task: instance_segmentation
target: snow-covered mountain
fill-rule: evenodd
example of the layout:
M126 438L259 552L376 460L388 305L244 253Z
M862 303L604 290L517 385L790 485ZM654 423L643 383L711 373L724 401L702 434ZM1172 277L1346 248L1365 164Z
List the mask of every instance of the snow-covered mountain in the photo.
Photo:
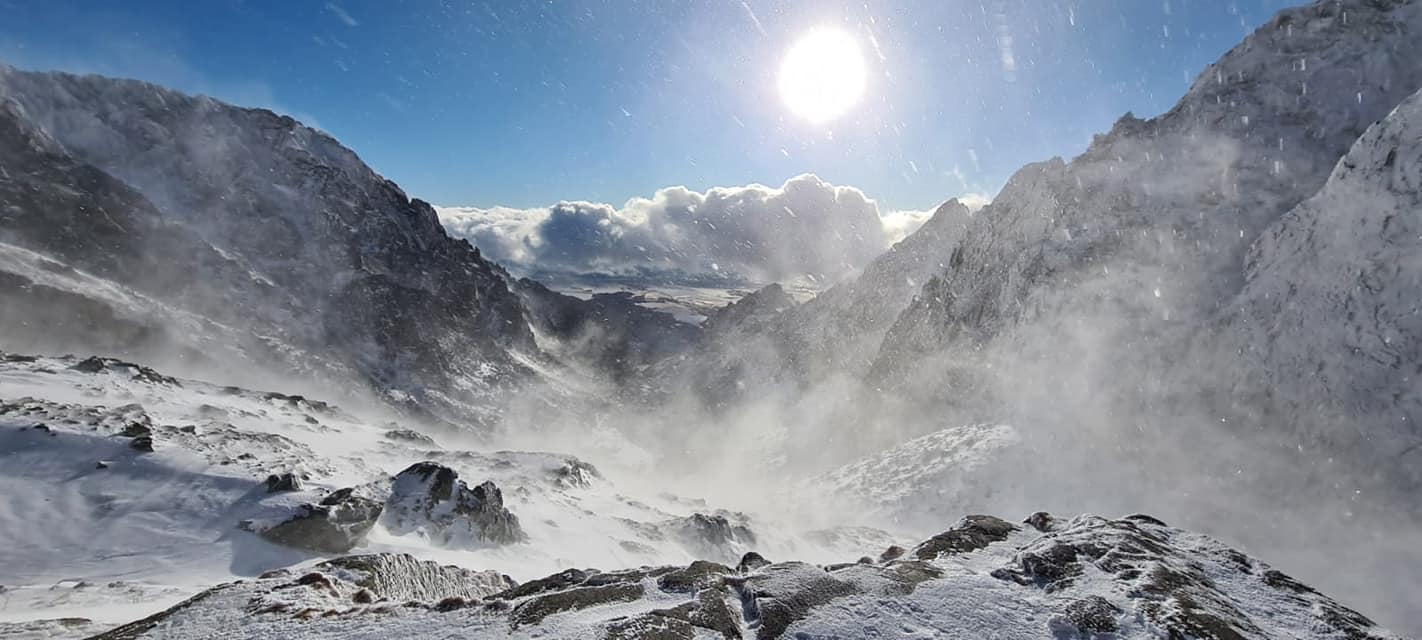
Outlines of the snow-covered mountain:
M1334 165L1366 128L1422 85L1422 6L1412 2L1327 1L1283 11L1200 74L1186 95L1166 114L1144 121L1127 114L1071 163L1056 159L1022 168L990 204L974 218L948 267L926 286L889 332L875 364L874 379L901 382L934 354L1001 339L1027 342L1046 332L1057 342L1078 343L1102 335L1136 352L1173 350L1173 329L1208 321L1243 286L1243 255L1267 227L1321 187ZM1110 358L1112 369L1137 371Z
M207 342L238 352L244 363L296 376L359 384L408 407L462 421L489 421L497 389L526 372L519 359L537 351L517 298L506 288L506 275L465 241L449 238L429 204L411 199L329 136L266 110L237 108L209 98L189 96L143 82L54 73L31 73L0 66L0 97L7 190L2 251L21 266L6 273L25 304L7 305L8 319L34 328L25 334L4 336L9 347L91 350L182 364L196 359L194 370L223 366L228 355L202 358ZM165 316L195 316L199 331L175 331L151 307L173 307ZM34 270L66 273L68 277L33 276ZM125 305L115 297L150 301ZM72 319L57 328L51 321L68 316Z
M328 136L284 117L126 80L0 70L0 348L32 355L0 355L0 634L115 637L377 637L429 635L644 638L741 637L1392 638L1304 581L1414 628L1422 545L1416 545L1419 435L1418 214L1422 209L1422 3L1403 0L1324 0L1283 12L1203 72L1174 109L1145 121L1128 114L1077 158L1028 165L979 213L953 201L855 277L803 303L773 284L686 324L625 293L576 298L509 275L467 243L446 236L429 204L408 197ZM1058 519L1039 513L1018 524L975 515L905 551L965 513L1020 513L1044 507L1076 512L1152 511L1288 565L1298 581L1227 545L1144 517Z
M1229 369L1238 394L1257 399L1267 419L1303 427L1309 446L1366 453L1386 486L1422 487L1422 429L1415 421L1422 416L1422 288L1422 220L1422 92L1416 92L1360 138L1338 164L1322 189L1268 228L1247 257L1246 282L1220 331L1225 348L1244 354L1240 365Z

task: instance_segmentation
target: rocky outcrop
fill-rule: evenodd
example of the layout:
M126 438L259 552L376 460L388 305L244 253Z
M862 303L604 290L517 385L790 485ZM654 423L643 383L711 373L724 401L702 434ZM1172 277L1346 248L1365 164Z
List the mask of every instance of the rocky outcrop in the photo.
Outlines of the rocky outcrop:
M437 601L450 597L461 597L472 600L483 598L517 586L510 577L491 571L476 571L460 567L419 560L408 554L377 554L340 557L317 565L316 570L335 569L354 574L348 577L356 585L371 592L374 599L385 599L397 602L412 601Z
M515 515L504 507L502 492L493 482L485 482L470 489L453 469L433 462L421 462L410 466L395 477L380 522L394 534L419 533L438 546L457 548L474 548L520 542L526 538Z
M252 531L267 540L282 545L324 554L336 554L345 553L364 543L365 537L381 516L382 504L372 499L359 495L351 488L333 491L318 503L301 505L287 518L268 526L249 521L241 523L241 528Z
M993 543L1003 541L1013 532L1017 530L1017 526L992 516L982 515L971 515L964 518L952 528L922 543L913 550L913 556L921 560L933 560L945 554L954 554L970 552L984 548Z
M661 525L695 557L714 559L731 563L755 545L756 538L744 514L723 512L713 514L697 513L665 523Z
M1284 638L1396 639L1363 616L1262 563L1205 536L1171 528L1148 516L1053 518L1034 513L1033 521L1055 523L1047 533L987 516L973 516L917 547L926 550L948 539L968 541L914 560L870 560L827 567L787 561L755 567L742 575L715 563L699 562L686 567L647 567L614 572L572 570L495 592L508 578L383 554L335 559L306 572L277 571L255 580L220 586L152 617L114 630L107 638L194 637L215 624L241 638L290 635L299 627L304 638L341 637L355 620L370 634L461 634L472 637L495 637L515 633L550 638L604 637L625 640L717 638L886 637L898 634L932 637L1089 638L1118 632L1122 638L1225 638L1237 640Z

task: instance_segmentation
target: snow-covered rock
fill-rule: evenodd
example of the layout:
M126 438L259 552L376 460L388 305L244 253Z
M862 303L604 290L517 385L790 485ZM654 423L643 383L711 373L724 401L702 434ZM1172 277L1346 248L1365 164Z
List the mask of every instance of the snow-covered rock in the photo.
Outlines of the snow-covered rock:
M493 482L487 481L471 488L449 467L432 462L419 462L395 475L382 517L382 523L393 534L419 533L438 546L462 548L507 544L522 541L527 538L520 526L518 518L505 507L502 492Z
M14 594L0 621L64 636L89 635L160 608L215 584L306 563L337 553L402 553L527 579L575 566L630 566L689 562L703 558L730 564L754 547L774 557L834 558L861 540L884 547L889 537L801 536L796 530L734 512L633 482L620 483L574 455L526 451L477 451L460 448L466 441L445 433L443 448L427 437L390 438L392 416L366 406L357 412L312 396L219 385L166 373L143 364L77 356L51 357L4 353L0 355L0 538L5 594ZM299 479L299 485L272 493L267 480L272 477ZM67 580L99 585L122 582L136 587L69 589ZM131 444L149 437L153 451L140 451ZM84 617L88 622L56 623L64 617ZM469 487L461 478L478 478L482 485ZM64 598L41 596L62 589Z
M951 638L1230 638L1240 640L1299 638L1363 640L1397 638L1358 613L1261 562L1205 536L1166 526L1148 515L1113 519L1094 516L1060 519L1037 516L1034 522L1051 522L1043 531L1030 524L1015 525L989 516L972 516L919 547L915 559L871 560L824 566L794 561L759 564L742 573L708 562L615 571L571 570L496 592L488 592L489 577L385 556L361 556L330 561L305 574L287 571L216 587L170 609L115 630L99 638L197 638L221 627L225 637L374 638L400 636L621 639L934 637ZM947 538L972 544L939 544Z

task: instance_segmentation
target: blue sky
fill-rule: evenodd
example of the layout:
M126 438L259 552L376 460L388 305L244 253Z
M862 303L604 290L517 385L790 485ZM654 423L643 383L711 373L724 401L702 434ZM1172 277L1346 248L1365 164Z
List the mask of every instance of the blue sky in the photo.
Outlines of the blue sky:
M1117 0L747 1L734 0L413 2L378 1L0 1L0 59L22 68L70 70L140 78L250 106L272 107L327 130L411 194L439 204L527 207L574 199L617 204L670 185L704 188L759 183L774 185L808 171L832 183L859 187L886 209L925 209L955 194L993 192L1022 164L1056 155L1072 156L1128 109L1145 118L1167 109L1199 71L1289 1L1271 0ZM840 26L859 37L871 70L866 97L851 113L825 126L810 126L786 112L775 90L780 57L798 36L821 24ZM1003 68L1004 45L1009 42L1015 70Z

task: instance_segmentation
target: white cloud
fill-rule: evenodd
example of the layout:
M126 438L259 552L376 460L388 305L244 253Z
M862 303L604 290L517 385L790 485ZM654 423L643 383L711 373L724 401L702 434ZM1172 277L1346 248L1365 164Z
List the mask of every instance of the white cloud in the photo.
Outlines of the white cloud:
M452 235L469 239L489 257L520 273L651 275L690 278L724 278L756 282L780 281L806 276L834 280L858 268L928 219L923 212L892 212L882 216L876 203L856 188L831 185L810 174L794 177L777 189L757 184L696 192L683 187L665 187L648 198L634 198L618 208L608 204L574 201L534 209L437 207L442 222Z
M891 243L898 242L915 231L932 216L934 210L899 210L884 213L881 218L885 232Z

